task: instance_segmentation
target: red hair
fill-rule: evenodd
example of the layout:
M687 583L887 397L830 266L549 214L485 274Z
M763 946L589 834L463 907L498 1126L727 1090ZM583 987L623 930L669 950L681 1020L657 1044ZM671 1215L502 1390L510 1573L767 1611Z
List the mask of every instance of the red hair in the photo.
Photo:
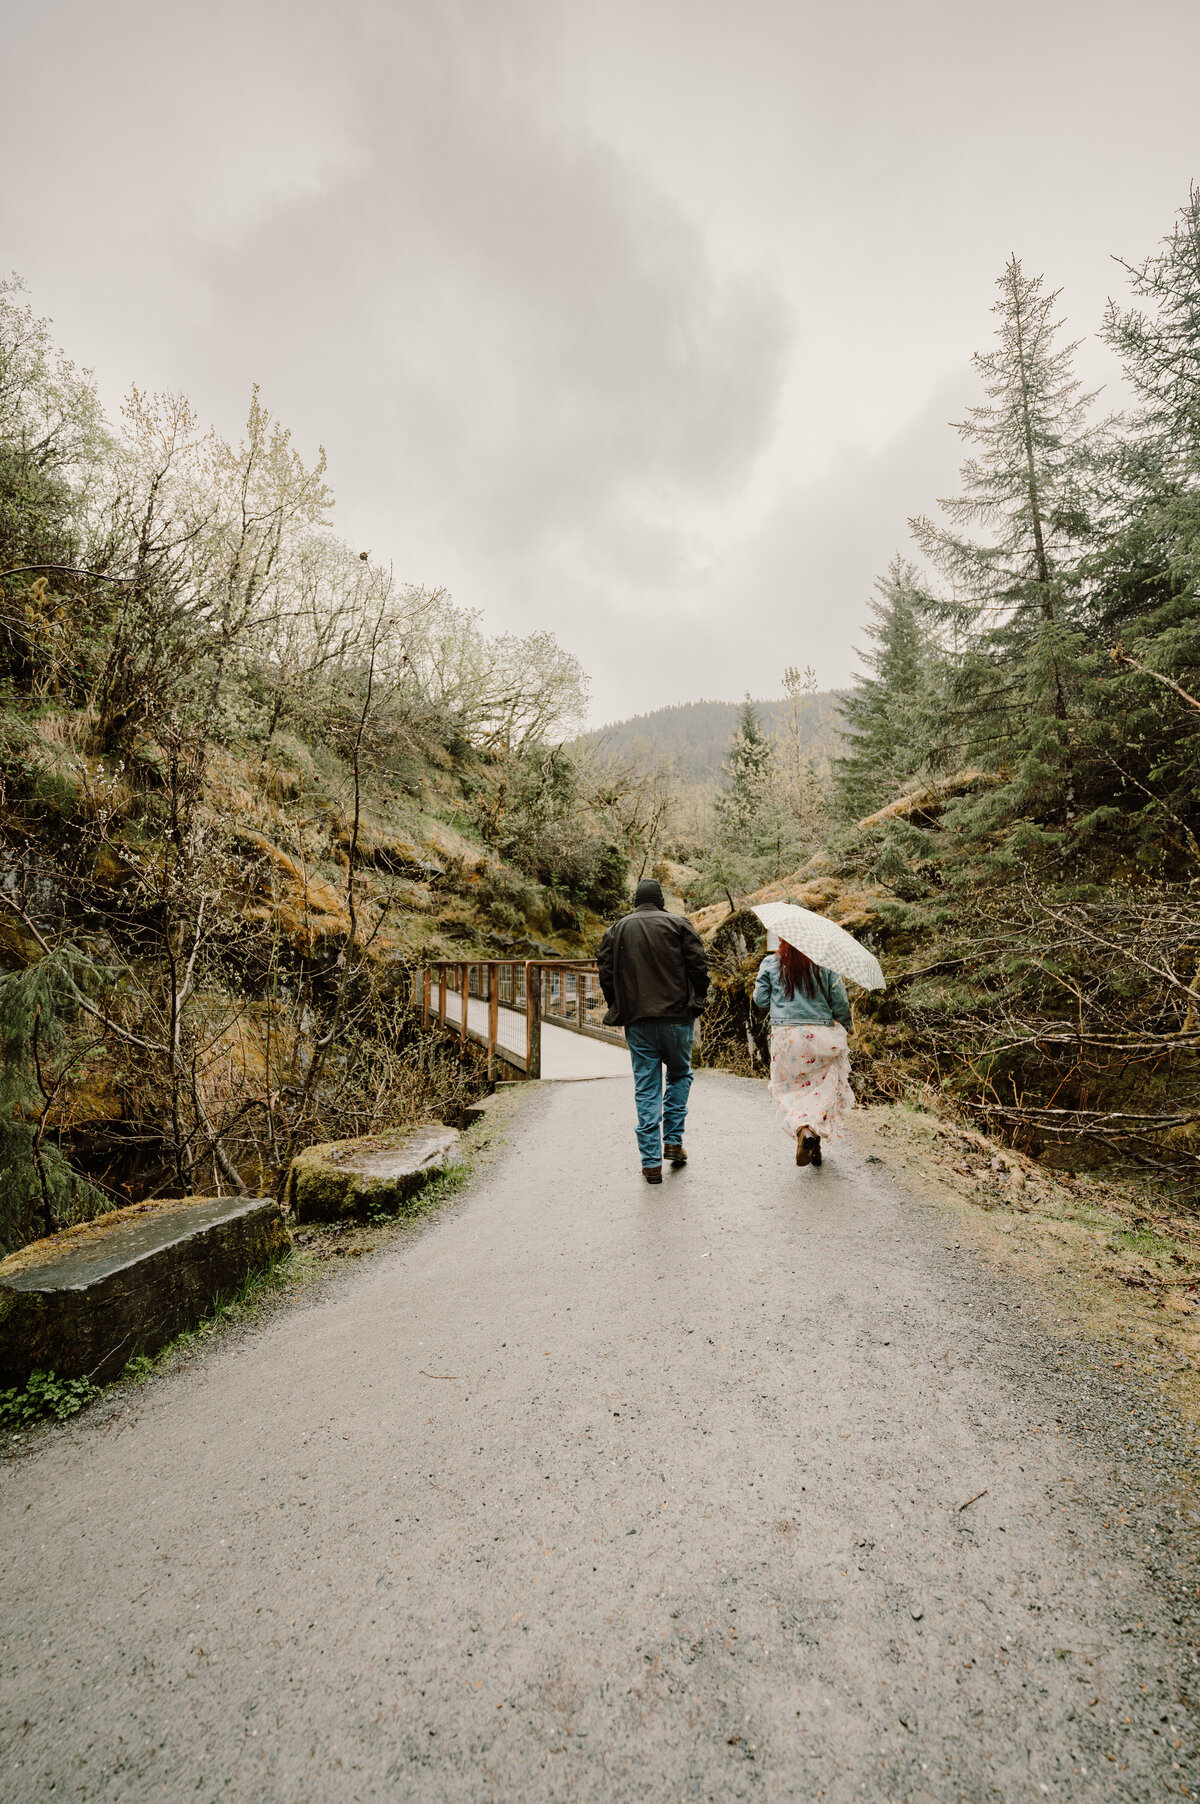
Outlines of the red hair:
M815 997L818 993L818 966L803 952L781 938L777 954L784 991L787 998L792 999L798 990L807 997Z

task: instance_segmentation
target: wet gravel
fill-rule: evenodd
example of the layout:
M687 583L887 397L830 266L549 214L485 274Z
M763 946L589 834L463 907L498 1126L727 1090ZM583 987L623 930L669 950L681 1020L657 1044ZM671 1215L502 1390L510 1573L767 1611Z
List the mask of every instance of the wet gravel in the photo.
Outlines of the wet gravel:
M435 1223L391 1252L354 1263L309 1307L286 1310L130 1399L35 1444L5 1475L0 1622L7 1799L462 1800L988 1799L1154 1800L1196 1791L1197 1447L1144 1370L1113 1371L1111 1349L1068 1333L1029 1283L1000 1272L956 1234L954 1214L853 1138L818 1171L796 1172L761 1085L705 1072L694 1089L689 1166L654 1192L638 1176L627 1084L567 1084L511 1099L507 1146Z

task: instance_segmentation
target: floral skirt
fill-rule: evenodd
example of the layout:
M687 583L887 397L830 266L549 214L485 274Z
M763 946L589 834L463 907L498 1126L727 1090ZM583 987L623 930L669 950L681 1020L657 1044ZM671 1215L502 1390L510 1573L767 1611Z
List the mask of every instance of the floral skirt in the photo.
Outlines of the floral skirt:
M823 1137L843 1137L843 1117L856 1105L849 1077L850 1069L846 1030L837 1024L830 1026L806 1025L781 1025L772 1027L770 1093L782 1112L784 1130L794 1137L807 1130Z

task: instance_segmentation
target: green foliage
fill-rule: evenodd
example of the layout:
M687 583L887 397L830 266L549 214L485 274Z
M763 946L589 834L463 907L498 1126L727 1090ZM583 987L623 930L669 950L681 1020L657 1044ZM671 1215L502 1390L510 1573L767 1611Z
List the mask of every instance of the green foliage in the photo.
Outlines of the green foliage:
M571 906L584 906L603 916L618 911L624 903L629 862L622 851L602 829L604 823L582 783L577 764L563 747L535 744L502 760L489 785L478 790L475 815L482 834L509 864L550 889ZM502 899L490 903L493 916Z
M879 583L867 627L868 647L858 654L865 671L840 706L847 730L847 749L834 768L841 811L853 820L867 815L905 791L926 761L937 662L913 566L897 556Z
M183 396L130 393L118 433L104 422L91 376L74 370L12 284L0 284L0 573L0 640L0 670L24 695L62 697L93 711L93 739L101 749L132 751L146 735L191 730L214 739L268 741L289 724L307 738L344 739L370 671L376 696L365 767L412 766L413 730L476 749L516 750L578 726L586 709L587 680L578 661L547 632L489 637L475 612L456 607L444 591L396 583L390 571L333 536L323 451L309 467L254 389L241 440L229 444L202 428Z
M726 757L724 782L713 802L713 826L709 845L700 863L705 896L746 893L769 878L794 867L805 846L805 836L796 814L787 805L779 767L779 749L764 731L756 705L746 696Z
M719 832L732 841L742 840L757 829L769 796L773 763L771 742L764 732L755 706L747 695L725 759L725 783L715 802L715 815Z
M1027 277L1014 256L998 280L996 345L974 359L990 401L971 409L958 429L971 452L962 466L962 493L941 503L947 523L913 520L914 536L948 585L948 593L926 599L927 612L942 621L948 654L944 719L932 734L934 754L944 761L1011 765L1011 791L1002 806L1012 812L1069 820L1076 810L1072 710L1078 705L1082 680L1081 562L1092 532L1087 482L1100 441L1087 423L1093 396L1082 394L1071 370L1075 344L1058 345L1057 292L1045 293L1041 277Z
M445 859L422 817L452 815L477 773L495 763L516 773L519 867L476 896L475 863L455 889L454 929L578 930L584 907L612 910L624 900L624 840L543 744L581 721L588 685L578 661L545 632L497 638L442 590L397 583L389 567L332 535L323 453L306 460L254 391L242 435L228 443L201 426L183 396L133 392L110 428L89 375L74 370L17 290L0 284L0 827L7 898L28 920L0 910L0 1251L104 1207L70 1159L99 1171L131 1201L146 1190L274 1183L297 1135L335 1138L450 1109L475 1079L385 995L388 953L418 945L439 930L427 905ZM73 942L93 946L107 969L96 985ZM59 949L39 960L32 920Z
M91 979L92 965L73 948L66 947L47 955L27 969L0 978L0 1244L6 1253L102 1206L104 1200L73 1169L46 1131L47 1116L66 1074L77 1059L68 1046L65 1024L75 1013L79 986Z
M1125 265L1136 297L1146 305L1123 310L1110 300L1103 335L1120 356L1140 402L1134 422L1135 437L1153 487L1177 492L1191 485L1200 474L1200 188L1194 184L1160 250L1136 265Z
M1072 345L1060 343L1054 297L1014 259L1000 277L994 346L975 360L987 394L959 428L968 446L959 495L944 503L942 523L912 522L932 578L897 560L880 586L862 675L844 708L851 741L837 772L841 806L853 818L907 794L906 816L836 834L825 863L844 890L858 891L889 973L889 990L857 999L856 1075L867 1095L894 1096L934 1083L989 1129L1061 1162L1131 1161L1194 1192L1200 1167L1200 944L1195 899L1200 867L1200 194L1194 189L1162 247L1129 268L1137 306L1110 308L1104 334L1123 357L1136 404L1128 419L1094 424L1071 371Z
M62 1379L54 1373L34 1370L24 1386L0 1391L0 1430L20 1430L46 1419L65 1420L77 1414L100 1393L88 1378Z
M522 881L507 869L498 867L489 871L474 887L472 899L475 908L493 927L512 934L525 934L530 919L539 906L539 894L532 883Z
M1038 622L1057 618L1063 607L1074 557L1088 529L1083 486L1089 440L1087 413L1094 396L1083 394L1071 370L1076 344L1056 344L1061 323L1053 317L1059 291L1043 293L1042 277L1027 277L1014 256L997 280L995 346L974 358L990 403L971 408L958 430L973 452L962 467L963 494L941 503L950 524L938 526L921 517L913 523L917 541L952 584L952 606L970 628L981 620L1009 644ZM965 538L954 529L965 525L984 529L983 537Z
M1139 406L1129 421L1094 425L1071 368L1074 345L1061 343L1056 298L1014 258L999 277L995 345L975 359L988 398L958 427L969 449L959 495L944 502L942 524L923 517L911 523L941 585L897 559L880 586L861 678L843 707L851 744L837 771L843 812L861 816L910 789L977 767L1000 779L954 802L945 819L1000 873L1022 860L1105 858L1111 870L1174 877L1196 866L1200 802L1200 709L1188 704L1200 686L1200 200L1195 190L1160 251L1129 271L1140 307L1109 310L1105 336L1123 354Z

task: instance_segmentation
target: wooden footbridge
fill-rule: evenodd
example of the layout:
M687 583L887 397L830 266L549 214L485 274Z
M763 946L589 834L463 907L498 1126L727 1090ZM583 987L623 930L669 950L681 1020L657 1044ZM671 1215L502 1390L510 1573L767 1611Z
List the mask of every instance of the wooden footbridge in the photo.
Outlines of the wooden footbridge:
M434 1022L465 1044L473 1042L486 1048L489 1078L537 1079L628 1075L630 1068L623 1033L602 1023L606 1008L594 960L541 960L435 961L418 968L414 978L414 999L426 1022Z

